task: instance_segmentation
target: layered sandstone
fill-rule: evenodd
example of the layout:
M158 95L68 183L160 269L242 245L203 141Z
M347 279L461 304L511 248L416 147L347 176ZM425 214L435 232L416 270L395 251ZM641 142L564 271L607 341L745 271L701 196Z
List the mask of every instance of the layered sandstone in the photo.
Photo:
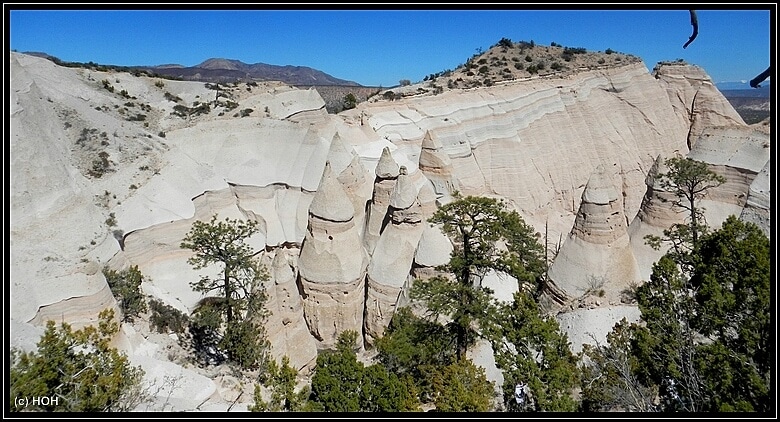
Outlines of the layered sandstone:
M218 269L193 270L180 243L195 220L207 221L214 215L258 222L260 232L249 241L253 249L280 257L267 264L273 276L271 305L277 314L268 327L275 357L290 353L300 367L312 356L312 347L331 347L340 331L367 329L371 337L380 332L395 307L403 302L406 281L436 275L435 267L448 262L452 244L440 231L425 222L453 188L465 194L500 196L540 233L547 223L550 240L569 235L550 273L561 296L569 298L592 286L587 276L604 276L607 290L620 290L614 279L631 280L635 265L645 279L653 260L641 258L636 246L644 232L626 229L626 221L642 221L641 227L661 230L676 217L657 200L662 195L655 180L645 181L657 158L689 153L703 160L730 180L705 203L708 212L741 211L743 219L761 221L768 234L771 211L769 148L758 147L766 138L748 131L702 70L691 66L660 66L651 76L642 63L550 77L501 82L497 86L408 97L397 101L371 100L337 116L325 114L322 100L314 90L300 90L271 82L233 93L241 109L252 108L250 116L236 117L217 106L203 115L174 116L175 107L215 96L200 83L166 80L162 90L152 79L119 72L105 72L59 67L46 60L12 52L10 58L11 244L11 338L19 342L19 333L35 332L49 319L83 325L94 321L102 308L116 306L100 269L138 265L144 275L143 292L188 314L201 298L188 283ZM211 399L216 409L229 396L227 375L216 386L188 373L193 383L175 409L192 410ZM157 377L175 372L164 354L148 355L152 341L125 329L126 349ZM569 336L581 336L587 325L610 324L618 315L601 317L580 308L572 312ZM495 280L503 298L514 289L506 280ZM124 89L137 98L133 110L117 92ZM146 122L127 119L143 105ZM102 87L100 80L112 82L114 94ZM629 235L636 263L625 246ZM594 175L602 165L609 177ZM290 251L285 264L280 250ZM371 296L367 306L367 273ZM182 99L171 102L165 92ZM409 171L402 179L400 165Z
M725 182L708 190L701 203L708 224L717 228L731 215L739 216L746 205L752 182L770 158L771 144L769 132L751 126L729 126L725 127L709 127L703 130L688 155L689 158L707 163L710 170L724 178ZM764 229L768 231L768 225Z
M436 95L405 98L401 101L362 103L358 111L378 134L392 141L398 148L397 152L406 152L411 156L422 155L422 141L427 135L442 146L439 150L450 157L453 174L463 194L493 194L506 198L538 232L543 232L546 222L551 238L568 234L580 204L582 191L591 173L601 164L621 169L623 185L618 187L625 194L624 212L630 219L636 215L644 192L644 179L658 154L687 153L688 113L682 113L669 102L668 84L661 84L649 74L642 63L617 68L586 71L561 78L539 78L518 82L506 82L489 89L453 90ZM722 110L701 110L701 114L721 114Z
M680 209L672 204L680 199L662 183L662 176L670 172L665 160L669 158L659 154L646 179L646 193L639 211L637 215L630 224L628 230L630 238L631 247L639 268L641 281L648 281L652 270L652 266L667 250L667 246L657 249L651 247L648 243L647 236L664 238L664 230L671 228L674 224L684 224L686 217L685 213Z
M419 168L430 181L437 197L450 196L460 188L453 176L452 162L449 156L442 149L441 143L434 139L429 131L427 131L422 141L419 159Z
M771 169L770 161L767 161L763 168L754 179L750 186L747 201L745 207L740 215L740 220L757 224L767 236L771 238L771 175L770 177Z

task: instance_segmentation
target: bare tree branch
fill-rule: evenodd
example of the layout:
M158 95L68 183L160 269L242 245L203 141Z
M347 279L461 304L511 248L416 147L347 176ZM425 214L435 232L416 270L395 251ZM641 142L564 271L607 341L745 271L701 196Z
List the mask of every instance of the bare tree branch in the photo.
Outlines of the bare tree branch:
M691 9L690 11L689 9L691 23L693 30L692 34L689 39L684 45L683 47L684 49L693 42L696 38L698 34L698 21L696 13L696 11Z
M749 82L751 87L754 88L759 88L760 86L759 84L765 80L770 76L772 67L770 65L768 68Z

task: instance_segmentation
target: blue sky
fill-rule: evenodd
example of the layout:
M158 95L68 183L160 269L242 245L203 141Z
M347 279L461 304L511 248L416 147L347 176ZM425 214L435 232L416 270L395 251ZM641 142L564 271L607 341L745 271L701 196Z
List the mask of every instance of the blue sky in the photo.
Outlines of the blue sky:
M751 79L770 65L774 4L747 5L732 5L734 10L697 9L699 32L697 39L686 49L681 48L692 32L688 11L671 6L664 11L654 4L646 10L617 10L610 7L568 10L546 10L544 5L529 9L509 9L502 5L493 10L484 9L458 10L454 9L384 10L312 10L306 5L300 5L301 10L264 9L256 10L227 10L216 4L211 6L219 10L153 9L160 6L127 5L125 10L22 10L21 6L11 7L6 34L10 49L44 52L66 61L121 65L154 65L171 63L192 66L210 58L221 57L245 62L312 67L336 77L368 86L395 86L402 79L421 80L427 75L454 68L463 63L479 49L486 50L502 38L545 45L555 42L564 46L600 51L610 49L639 56L651 70L658 61L680 59L702 67L716 83Z

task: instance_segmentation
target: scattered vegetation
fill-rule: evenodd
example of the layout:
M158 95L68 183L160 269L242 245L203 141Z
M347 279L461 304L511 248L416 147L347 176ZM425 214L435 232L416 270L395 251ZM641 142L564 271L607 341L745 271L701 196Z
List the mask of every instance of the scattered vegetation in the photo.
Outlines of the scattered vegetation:
M46 323L45 331L37 345L37 351L23 352L15 349L11 350L10 385L10 411L84 412L128 411L133 409L144 400L141 384L143 373L142 368L131 366L127 356L110 347L110 339L120 330L112 310L106 309L100 313L98 327L90 326L74 331L70 324L62 323L58 328L52 320ZM23 403L17 398L27 398Z
M140 288L143 281L143 276L137 266L131 266L130 268L117 271L104 266L103 273L110 288L119 305L122 315L122 321L127 322L133 322L136 317L147 310L146 302Z
M149 321L150 327L159 333L167 334L172 333L182 334L186 332L189 322L188 316L177 309L160 301L152 298L149 302L149 306L151 313Z
M584 366L582 407L587 410L612 410L682 412L768 412L772 407L770 376L772 365L769 342L771 325L769 240L754 223L744 223L732 215L713 233L703 221L702 209L698 203L707 190L724 182L723 178L711 171L705 163L681 157L666 159L669 172L659 175L662 186L677 197L672 204L688 213L687 220L664 231L664 236L647 236L647 243L658 249L663 241L671 245L667 252L654 264L650 280L631 292L641 311L641 323L628 323L625 319L613 328L606 345L587 346L584 350L590 364Z
M357 339L357 333L353 331L345 331L339 336L336 350L325 350L317 356L316 371L312 378L311 391L311 408L329 412L356 412L360 411L381 412L415 411L418 407L412 382L408 377L400 378L380 364L376 364L366 367L358 361L354 349Z
M102 84L105 89L112 93L114 92L114 88L107 79L105 79L101 81Z
M88 173L93 177L98 178L102 177L106 173L112 171L109 153L105 151L98 152L98 157L92 161L92 166Z
M211 110L211 109L208 103L202 103L195 101L192 107L188 107L181 104L174 105L174 111L170 114L180 117L185 118L189 118L202 114L208 114Z
M343 98L344 108L346 110L353 109L356 107L357 103L357 99L353 93L349 93Z
M502 38L485 53L480 49L462 65L453 70L446 70L425 76L422 81L437 81L444 78L439 90L434 89L431 91L434 95L441 92L444 84L450 89L465 89L483 86L490 86L519 78L546 77L577 70L610 66L619 66L625 62L632 63L640 60L633 56L621 54L608 49L608 53L590 52L580 47L565 47L553 41L549 47L535 45L534 40L514 42L507 38ZM395 100L413 94L387 91L383 95L384 99Z
M281 366L277 364L275 360L270 360L268 371L263 377L264 384L270 388L272 392L271 398L269 402L263 400L261 392L261 388L259 384L255 384L254 399L254 403L248 407L248 411L255 412L307 411L313 409L313 404L308 401L310 392L308 386L298 392L295 391L297 371L290 366L288 357L284 356Z
M179 97L174 95L169 92L166 91L164 94L164 98L169 101L178 103L184 101Z
M115 213L111 212L109 215L109 216L105 221L106 225L110 227L116 226L116 220Z

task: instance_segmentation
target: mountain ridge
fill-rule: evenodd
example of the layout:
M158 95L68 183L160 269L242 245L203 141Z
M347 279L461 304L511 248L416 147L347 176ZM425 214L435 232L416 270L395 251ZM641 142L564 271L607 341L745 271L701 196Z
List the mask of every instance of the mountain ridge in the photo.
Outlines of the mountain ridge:
M251 64L234 59L218 58L209 58L194 66L183 66L179 67L167 66L135 66L134 68L151 71L167 76L189 80L200 80L208 82L265 81L277 80L293 86L315 86L320 85L325 86L336 85L360 87L361 85L353 81L338 78L316 69L306 66L282 65L275 65L258 62Z
M22 52L25 54L45 58L57 64L72 67L86 66L86 65L109 68L125 71L143 71L158 76L176 79L217 83L224 83L256 81L280 81L292 86L337 86L364 87L356 82L338 78L319 70L306 66L282 65L275 65L258 62L251 64L234 59L218 58L209 58L194 66L186 66L179 64L143 65L122 66L112 65L101 65L91 62L87 63L67 62L45 52Z

